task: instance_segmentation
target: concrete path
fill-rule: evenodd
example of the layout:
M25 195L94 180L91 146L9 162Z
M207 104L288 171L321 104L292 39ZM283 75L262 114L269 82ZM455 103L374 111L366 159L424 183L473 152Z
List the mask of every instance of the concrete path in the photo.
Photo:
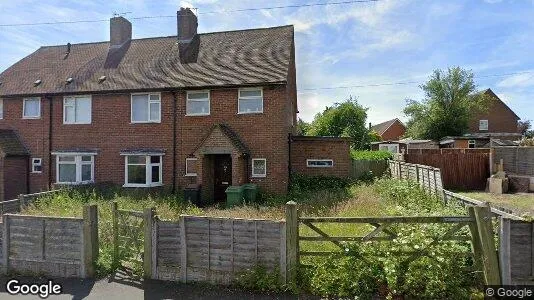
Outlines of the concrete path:
M51 296L47 299L119 299L127 300L146 299L197 299L218 300L243 299L264 300L281 299L285 300L294 299L313 299L309 297L279 294L275 295L258 294L222 287L208 285L194 284L182 284L173 282L169 282L150 280L142 282L113 278L96 281L92 280L68 279L57 279L52 281L61 285L63 293L58 296ZM48 283L47 279L41 278L19 277L14 278L4 277L0 277L0 299L42 299L37 296L28 295L24 296L20 295L14 296L10 296L6 290L6 283L11 279L17 279L22 283Z

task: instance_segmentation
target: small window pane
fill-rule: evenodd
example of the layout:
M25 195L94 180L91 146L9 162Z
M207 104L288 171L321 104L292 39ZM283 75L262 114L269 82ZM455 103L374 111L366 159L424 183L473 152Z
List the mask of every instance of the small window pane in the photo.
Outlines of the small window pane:
M24 102L24 117L39 117L40 115L40 100L38 99L25 99Z
M128 164L146 164L146 160L145 156L128 156Z
M266 173L266 161L264 160L253 160L253 175L258 176L264 176Z
M75 122L80 123L90 123L91 121L91 99L89 98L77 98L76 101L76 118Z
M72 98L66 98L64 101L64 105L67 106L74 106L74 104L75 100Z
M128 170L128 183L133 184L146 184L146 165L129 165L127 166Z
M71 123L75 122L75 107L73 106L66 106L65 109L65 123Z
M76 182L76 165L74 164L59 164L59 181L62 182Z
M156 101L160 100L160 95L158 94L151 94L150 96L150 100L154 100Z
M91 174L92 172L92 165L90 164L84 164L81 166L82 176L82 181L90 181L92 178Z
M62 162L74 162L75 160L75 156L59 156L59 161Z
M153 121L159 121L160 119L160 103L158 102L156 103L150 103L150 120Z
M188 101L187 106L187 114L208 114L209 112L209 102L207 101Z
M159 172L160 168L159 166L152 166L152 183L159 183L160 181L160 176Z
M333 161L331 160L308 160L308 167L332 167L333 165Z
M191 100L201 100L206 99L206 101L209 97L209 93L207 92L198 92L193 93L188 93L187 98Z
M240 97L261 97L262 95L262 91L260 90L241 90L240 93Z
M154 164L160 163L160 156L152 156L150 157L150 161L153 165Z
M250 99L252 100L245 99L240 99L239 102L239 111L242 112L260 112L263 110L262 106L262 102L264 102L260 99Z
M146 95L133 95L132 98L132 121L137 122L144 122L148 121L148 96Z
M197 174L197 160L195 159L187 159L186 162L186 174Z
M82 156L82 161L87 162L91 162L92 158L92 156Z

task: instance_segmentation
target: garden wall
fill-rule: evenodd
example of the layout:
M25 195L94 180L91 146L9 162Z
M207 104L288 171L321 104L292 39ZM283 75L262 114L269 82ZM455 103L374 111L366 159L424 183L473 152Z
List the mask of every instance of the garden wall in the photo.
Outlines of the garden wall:
M262 266L271 271L280 271L282 277L285 278L286 266L286 229L284 221L251 220L186 216L181 216L179 222L164 221L156 218L153 225L152 244L152 279L180 281L184 282L201 281L219 284L229 284L242 271L258 266Z
M290 156L291 166L291 172L305 175L316 176L322 175L326 176L349 177L351 168L350 143L349 138L331 137L297 136L291 137L291 151ZM310 159L332 159L334 164L330 167L308 167L306 161Z

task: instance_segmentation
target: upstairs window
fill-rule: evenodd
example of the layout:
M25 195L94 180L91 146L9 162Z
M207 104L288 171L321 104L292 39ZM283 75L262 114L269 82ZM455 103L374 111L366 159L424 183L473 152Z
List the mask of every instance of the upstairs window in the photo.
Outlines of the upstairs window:
M161 93L142 93L140 94L131 94L131 123L161 123Z
M210 91L188 91L187 94L186 111L186 115L193 116L210 115Z
M484 131L482 130L487 131L489 127L489 123L488 120L479 120L479 130Z
M238 110L238 114L257 113L263 113L263 90L260 88L245 88L239 89Z
M92 112L91 97L89 96L74 96L72 97L65 97L63 104L64 124L91 124L91 110Z
M0 119L3 119L3 99L0 99Z
M331 159L307 159L307 167L325 168L332 167L333 167L333 160Z
M40 118L41 114L41 102L40 98L24 98L23 101L23 118L26 119L36 119Z
M56 155L56 182L59 184L80 184L89 183L94 181L94 155L68 154Z
M162 186L162 155L127 155L125 158L125 182L124 187L143 187Z

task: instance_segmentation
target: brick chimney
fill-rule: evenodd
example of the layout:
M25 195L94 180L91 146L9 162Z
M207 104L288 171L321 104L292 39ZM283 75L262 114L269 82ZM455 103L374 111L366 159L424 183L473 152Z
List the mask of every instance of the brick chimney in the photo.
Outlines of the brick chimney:
M198 24L198 20L196 15L192 12L190 8L185 8L181 7L179 11L177 11L177 34L179 43L186 43L184 44L190 43L197 33Z
M124 44L132 39L132 24L128 20L121 16L117 17L110 18L110 48L119 48Z

